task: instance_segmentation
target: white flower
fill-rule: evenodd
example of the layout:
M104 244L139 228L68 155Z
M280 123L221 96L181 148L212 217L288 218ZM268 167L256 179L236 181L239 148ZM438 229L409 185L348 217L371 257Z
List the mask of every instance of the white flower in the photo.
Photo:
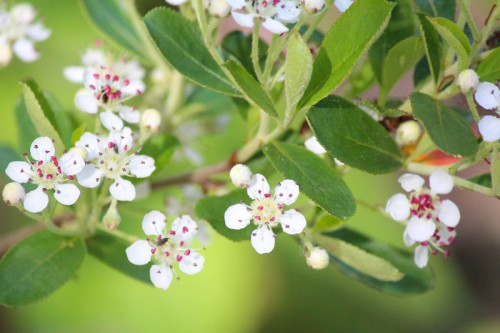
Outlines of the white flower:
M341 12L345 12L354 2L354 0L335 0L334 3L334 4L338 9Z
M238 165L233 166L230 171L230 177L231 181L235 186L245 188L249 186L252 178L252 173L249 167L245 165L241 164L236 164Z
M398 145L403 146L411 145L416 143L421 136L422 130L420 126L417 121L412 120L401 123L397 129L395 138Z
M24 199L25 195L25 191L23 187L19 183L15 182L12 182L7 184L4 188L2 192L2 196L5 203L8 205L16 206L21 203Z
M252 220L257 227L252 233L251 238L251 242L255 250L260 254L269 253L273 250L275 242L275 236L272 229L280 224L284 232L293 235L301 233L306 225L305 217L300 213L294 209L284 211L284 206L293 204L297 199L299 195L299 186L292 180L284 180L276 186L274 196L271 196L269 185L265 177L260 174L255 174L247 190L248 195L254 201L249 205L242 203L236 204L229 207L224 214L225 223L228 228L236 230L242 229L249 225Z
M215 17L219 18L223 18L228 16L230 12L231 8L227 0L208 0L206 4L207 9L210 14Z
M325 0L302 0L301 3L305 11L310 14L315 14L321 11L325 8L326 5Z
M101 182L103 178L106 178L114 180L109 189L110 193L116 200L123 201L131 201L135 199L136 193L134 185L129 181L122 178L124 176L142 178L149 177L155 169L154 163L154 159L145 155L137 155L129 151L133 148L133 135L131 129L126 126L123 130L119 131L110 132L108 137L99 138L95 135L88 132L84 133L75 146L87 149L87 163L81 173L77 175L79 184L85 187L92 188L97 187Z
M150 271L150 278L155 287L167 290L173 278L174 268L174 264L178 263L180 270L186 274L190 275L198 273L203 269L205 258L189 247L189 242L196 233L197 229L197 224L189 216L184 215L174 220L168 233L166 229L166 219L164 215L158 211L152 211L144 216L142 223L142 229L147 236L153 236L154 238L136 241L126 249L127 258L132 264L139 265L144 265L153 261Z
M445 248L454 243L456 236L456 232L454 227L448 227L442 223L437 222L436 227L437 225L432 241L421 242L415 249L414 256L414 261L417 267L422 268L428 265L429 251L433 256L440 252L443 254L446 259L450 254L449 248Z
M483 117L478 124L478 129L482 136L484 141L489 142L495 142L500 140L500 118L488 115Z
M411 174L405 174L398 179L404 190L409 193L409 198L400 193L394 195L387 201L386 210L395 221L403 221L408 220L407 226L404 232L403 238L407 246L412 246L415 242L419 242L420 244L415 253L415 261L418 267L424 267L427 263L426 254L421 247L428 247L438 251L444 252L441 247L451 244L450 242L443 245L440 241L442 235L440 230L444 228L451 228L452 231L458 224L460 219L460 212L455 203L448 199L442 199L437 195L450 193L453 188L453 178L443 170L439 170L432 173L430 177L430 189L423 186L425 182L423 178L417 175Z
M490 110L495 110L499 111L500 107L500 90L495 84L488 82L481 82L478 86L475 95L475 99L478 104L485 109Z
M314 269L320 270L326 268L328 265L329 261L329 257L328 252L324 249L320 247L314 247L309 253L306 257L306 261L308 266Z
M63 205L73 205L79 197L80 193L78 187L73 184L64 184L69 180L73 180L75 175L82 171L85 165L84 159L78 154L72 151L65 154L59 159L55 156L55 150L54 145L51 139L47 137L41 137L34 140L30 147L30 151L33 161L26 161L10 162L6 170L6 174L14 181L20 183L32 183L38 186L36 189L26 194L23 204L25 209L30 212L35 213L41 212L47 207L49 200L46 192L53 191L55 199Z
M475 71L471 69L467 69L459 73L457 80L457 84L459 87L462 93L467 94L474 92L478 88L479 82L479 77Z

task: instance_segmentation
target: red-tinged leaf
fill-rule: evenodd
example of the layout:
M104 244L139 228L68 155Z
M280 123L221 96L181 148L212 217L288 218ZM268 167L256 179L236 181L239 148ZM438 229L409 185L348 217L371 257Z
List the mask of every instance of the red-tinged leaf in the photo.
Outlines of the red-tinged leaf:
M450 165L455 163L461 160L461 158L448 155L439 150L435 150L427 153L422 154L415 158L415 162L431 165L440 166Z

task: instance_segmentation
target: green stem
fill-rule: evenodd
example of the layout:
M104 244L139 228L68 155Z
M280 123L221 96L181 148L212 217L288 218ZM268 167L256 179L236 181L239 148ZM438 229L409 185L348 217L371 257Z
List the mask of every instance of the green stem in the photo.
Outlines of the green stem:
M467 93L466 95L466 99L471 113L475 122L477 123L480 121L480 117L475 103L473 98L473 94L471 93Z
M99 223L96 227L100 230L106 233L110 234L114 236L122 239L130 243L132 243L138 240L140 240L141 239L137 237L124 232L117 229L111 230L107 228L103 225Z

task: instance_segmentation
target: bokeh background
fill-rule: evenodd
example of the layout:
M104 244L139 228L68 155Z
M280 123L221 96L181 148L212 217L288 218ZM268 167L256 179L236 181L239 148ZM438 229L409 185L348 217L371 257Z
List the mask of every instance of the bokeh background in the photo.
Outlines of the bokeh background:
M257 255L248 242L233 243L212 232L212 243L204 253L206 264L202 273L173 282L169 290L162 291L122 275L88 255L77 275L49 298L26 308L18 309L0 308L0 332L54 333L117 332L127 333L160 331L177 332L478 332L500 332L500 201L455 189L452 195L462 210L463 218L458 229L459 234L450 258L435 257L430 261L436 276L436 289L423 295L399 298L382 294L341 274L334 266L316 272L307 267L301 249L291 237L278 237L277 246L271 255ZM79 87L64 80L61 72L65 66L79 64L80 54L98 38L103 38L90 24L77 1L33 0L45 22L54 31L49 40L36 45L43 57L37 62L28 65L16 60L0 71L0 144L18 148L18 136L23 134L15 124L14 108L20 93L19 79L32 77L45 89L53 94L67 110L73 110L73 96ZM402 227L360 205L356 216L348 222L350 228L402 248ZM395 175L376 177L353 171L346 178L355 196L373 204L383 204L397 189ZM203 140L208 162L227 156L244 139L239 128L243 125L236 115L230 119L226 130ZM28 226L30 222L2 202L0 206L0 243L17 230ZM494 0L476 1L475 15L479 23L484 20ZM134 231L140 230L141 214L137 213L136 225L124 227ZM402 85L396 94L405 95L410 88ZM153 1L138 1L145 9ZM327 21L339 14L333 9ZM172 169L172 173L181 171L180 167ZM226 26L231 29L230 18Z

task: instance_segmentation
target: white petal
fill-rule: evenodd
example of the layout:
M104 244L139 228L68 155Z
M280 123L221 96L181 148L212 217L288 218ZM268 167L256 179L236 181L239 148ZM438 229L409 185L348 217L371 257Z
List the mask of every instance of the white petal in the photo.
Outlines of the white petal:
M398 182L400 183L402 188L407 192L415 191L419 191L422 187L424 185L425 181L422 177L419 176L414 174L407 173L405 174L404 174L398 178Z
M229 5L231 6L233 10L236 9L242 9L245 5L246 4L245 0L228 0Z
M133 134L132 130L128 127L124 127L121 131L114 131L110 132L108 138L108 142L111 142L117 145L119 153L120 152L129 151L133 144Z
M75 100L74 101L77 108L82 111L91 114L96 114L98 110L98 102L96 98L92 92L90 90L86 89L80 89L75 96Z
M275 237L272 231L265 226L262 226L253 231L251 237L251 242L253 246L257 253L262 254L269 253L273 250L275 243Z
M493 116L487 115L480 120L478 124L478 128L484 141L489 142L495 142L500 140L500 118L495 117Z
M78 199L80 195L80 191L76 185L72 184L57 184L54 188L55 191L54 194L55 199L60 203L64 205L73 205Z
M140 94L142 94L145 90L145 85L143 81L139 80L130 80L128 85L126 86L121 89L123 93L127 95L134 96Z
M120 108L119 113L120 117L127 122L130 123L134 124L139 123L141 117L141 113L133 108L131 107L124 106Z
M205 260L203 256L202 256L198 253L194 251L190 251L189 255L184 255L183 254L182 259L179 263L179 267L181 271L187 274L191 275L199 273L203 268L203 267Z
M284 22L291 23L293 23L297 21L299 17L301 12L301 8L296 1L280 1L276 6L276 10L278 19Z
M411 238L418 242L428 241L433 235L436 229L435 223L431 220L421 219L417 217L412 217L409 222L406 228L406 231Z
M117 178L116 178L114 183L111 185L109 190L111 195L116 199L120 201L132 201L135 199L136 193L134 185L129 181L125 180L120 177L119 177Z
M429 251L427 247L428 246L417 246L415 249L414 257L414 261L417 267L422 268L424 268L428 263L429 255Z
M105 56L101 50L91 49L89 49L85 51L85 52L81 57L83 65L89 67L96 67L105 66L106 64L106 60Z
M152 254L151 251L151 247L149 243L145 240L137 240L126 249L126 254L128 259L132 264L137 265L144 265L148 263L151 259Z
M287 179L282 181L276 186L275 191L275 201L281 204L290 205L294 203L297 199L300 193L299 186L292 180Z
M326 151L322 145L320 144L315 136L313 136L305 141L304 144L307 149L318 155L322 155L326 153Z
M10 13L13 20L14 21L19 24L30 24L35 18L37 14L36 10L35 9L31 4L27 3L20 3L14 6L13 6Z
M334 4L338 9L341 12L345 12L354 2L354 0L335 0Z
M263 175L259 174L254 174L256 175L253 175L248 188L247 189L247 193L251 199L255 200L259 200L264 198L266 195L270 196L270 188L268 183L266 179Z
M123 123L122 119L111 111L107 110L109 111L101 112L100 114L100 118L102 123L104 127L110 131L115 131L120 130L122 129L124 124Z
M27 173L31 173L32 169L30 164L26 162L20 161L15 161L9 163L5 171L5 172L9 178L10 178L14 181L20 183L26 183L30 179L30 175Z
M152 265L150 269L150 278L155 287L166 290L170 285L173 277L171 269L166 266L165 264L160 264L162 265Z
M478 87L475 94L475 98L478 104L485 109L491 110L499 108L500 102L500 90L495 84L488 82L481 82Z
M84 187L89 188L94 188L98 186L101 182L103 178L103 171L100 169L95 168L93 165L86 165L81 172L77 174L77 179L79 184Z
M144 216L142 223L142 229L146 235L154 235L158 236L162 234L166 225L167 220L164 214L160 212L155 210L150 212Z
M410 210L411 206L410 202L406 196L400 193L399 193L392 196L388 201L385 208L386 212L390 214L393 219L397 221L403 221L407 219L410 215Z
M67 175L75 175L81 172L85 166L85 162L81 155L78 154L74 152L70 151L62 156L59 160L59 163L62 171Z
M281 223L283 231L287 233L292 235L301 233L306 226L306 220L304 216L300 213L294 209L286 211L279 219L280 224Z
M75 83L82 83L83 81L83 77L85 69L84 67L76 66L72 66L64 68L63 73L64 77L68 80Z
M178 240L187 240L191 239L197 230L197 224L191 217L187 215L183 215L172 222L171 230L175 232L175 238Z
M91 133L87 132L85 132L75 144L76 147L81 147L86 149L87 151L87 159L88 161L92 160L98 156L101 149L100 148L99 141L100 139L95 135Z
M410 237L406 229L405 230L403 234L403 239L406 246L408 247L412 246L415 242L415 240Z
M432 173L429 178L430 184L430 188L433 193L440 194L447 194L451 192L453 188L454 184L453 179L448 173L442 170L437 170Z
M47 137L39 137L32 142L30 149L30 153L33 159L37 161L41 161L48 162L53 155L54 157L55 151L54 145L51 139Z
M186 2L188 0L166 0L167 3L171 5L178 6Z
M51 34L51 30L46 28L43 24L39 23L36 23L29 26L26 32L28 36L29 37L34 41L43 41L47 39Z
M263 23L262 26L272 33L281 35L282 34L288 31L288 28L282 23L276 20L267 17Z
M35 61L39 58L39 54L34 48L33 42L26 39L19 39L14 43L13 48L14 53L18 56L19 59L25 62L31 62Z
M244 27L252 28L254 24L254 15L250 13L248 14L239 13L234 11L233 10L232 15L233 19L240 25Z
M143 155L134 155L130 160L129 166L130 170L130 174L136 177L141 178L148 177L154 172L155 168L155 160L149 156Z
M457 226L460 220L461 215L459 209L455 203L450 200L446 199L441 202L438 207L438 217L440 222L449 227L453 227Z
M445 225L442 223L438 222L437 225L438 231L437 236L439 237L438 244L442 246L444 246L451 245L454 241L456 237L457 234L454 228L450 228Z
M44 210L48 206L49 199L46 193L39 187L38 188L26 194L23 204L26 210L32 213L38 213Z
M248 210L246 206L242 204L236 204L231 206L226 210L224 216L225 224L229 229L239 230L245 228L250 222L252 218L252 212Z

